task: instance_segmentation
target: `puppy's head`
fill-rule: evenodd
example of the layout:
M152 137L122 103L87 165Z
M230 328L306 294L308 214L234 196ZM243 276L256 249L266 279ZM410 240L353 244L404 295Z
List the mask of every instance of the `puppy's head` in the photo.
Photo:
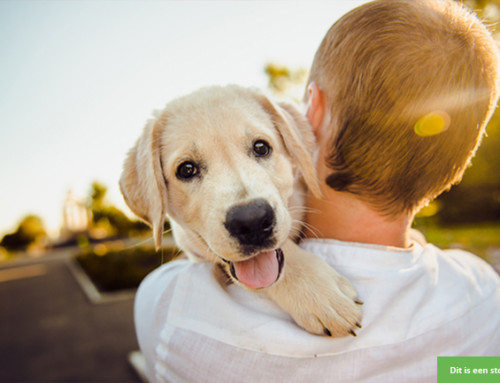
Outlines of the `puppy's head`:
M311 159L314 139L305 119L292 106L275 104L259 92L234 86L205 88L188 96L173 101L154 119L147 124L142 135L128 155L120 182L123 195L131 210L152 226L156 247L160 246L165 215L169 216L176 242L187 254L222 265L234 280L251 288L266 287L279 278L284 258L279 248L288 237L294 223L289 212L288 205L299 171L313 193L320 194Z

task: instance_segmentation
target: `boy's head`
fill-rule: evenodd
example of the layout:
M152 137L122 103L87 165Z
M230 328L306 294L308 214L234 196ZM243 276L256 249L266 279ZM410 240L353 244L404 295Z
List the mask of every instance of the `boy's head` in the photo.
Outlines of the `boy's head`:
M310 73L309 83L316 83L324 96L325 118L322 126L323 134L329 137L325 161L330 173L325 182L335 190L353 193L380 211L391 216L414 212L460 179L479 143L497 101L498 75L498 56L496 44L490 34L477 18L454 1L379 0L364 5L348 13L331 27L317 51Z

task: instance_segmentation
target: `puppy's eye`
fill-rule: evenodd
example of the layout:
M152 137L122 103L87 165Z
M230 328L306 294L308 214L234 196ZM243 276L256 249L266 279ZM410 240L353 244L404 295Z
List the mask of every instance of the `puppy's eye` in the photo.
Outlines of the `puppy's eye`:
M181 163L177 168L176 173L176 177L181 180L185 181L189 180L197 175L199 171L198 167L195 163L188 161Z
M268 157L271 153L272 149L268 142L264 140L258 140L254 143L253 148L253 150L256 157Z

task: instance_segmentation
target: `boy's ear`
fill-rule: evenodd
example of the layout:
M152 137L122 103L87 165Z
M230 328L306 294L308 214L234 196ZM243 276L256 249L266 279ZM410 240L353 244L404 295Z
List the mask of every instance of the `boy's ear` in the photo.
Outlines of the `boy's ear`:
M306 105L306 117L308 120L319 143L321 128L325 114L325 103L324 94L315 82L311 82L308 86L307 91L308 95Z

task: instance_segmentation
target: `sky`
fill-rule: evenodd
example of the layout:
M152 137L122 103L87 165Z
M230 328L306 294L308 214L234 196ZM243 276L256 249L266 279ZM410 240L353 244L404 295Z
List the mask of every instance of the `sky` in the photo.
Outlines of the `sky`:
M50 233L56 235L62 220L63 200L70 189L78 197L87 197L92 181L99 181L107 186L109 201L128 213L118 188L118 181L126 153L133 145L153 110L163 108L170 100L208 85L223 85L232 83L266 89L267 79L263 70L266 63L275 62L294 68L309 67L321 39L334 21L349 10L361 4L367 0L303 1L212 1L88 1L2 0L0 4L0 237L15 230L21 219L28 214L35 214L41 217Z

